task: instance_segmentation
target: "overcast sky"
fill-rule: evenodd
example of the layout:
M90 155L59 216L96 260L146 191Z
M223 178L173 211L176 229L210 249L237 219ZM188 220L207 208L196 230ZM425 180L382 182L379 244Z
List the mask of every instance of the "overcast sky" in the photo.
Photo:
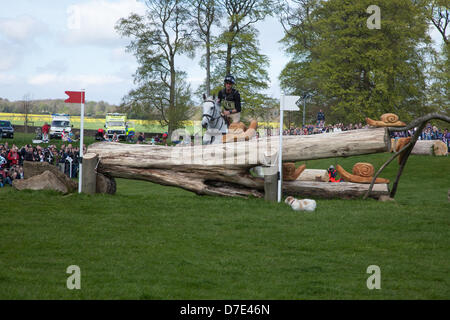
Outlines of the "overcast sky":
M119 18L128 16L132 12L144 14L146 8L144 4L133 0L0 0L0 97L12 100L21 100L25 94L30 94L32 99L49 99L66 98L64 91L86 89L86 99L98 101L102 100L114 104L119 104L121 99L134 86L132 76L137 66L133 56L125 52L125 47L129 41L118 36L114 29L114 25ZM260 33L261 52L269 57L271 65L269 71L271 86L267 93L275 98L279 98L280 94L278 76L288 59L284 54L278 41L283 37L283 30L277 19L271 18L257 25ZM179 68L188 72L188 80L194 90L204 79L204 72L198 65L199 58L192 60L181 56L178 61ZM433 31L433 38L439 39L438 34Z
M120 38L114 29L114 24L119 18L128 16L132 12L143 14L146 8L144 4L135 0L86 0L82 1L68 0L0 0L0 97L15 100L22 99L25 94L30 94L32 99L55 98L65 98L64 91L86 89L86 99L98 101L103 100L117 105L123 96L134 86L132 76L137 66L134 57L125 51L128 40ZM268 93L274 97L278 97L280 93L277 77L287 60L278 41L283 37L283 29L275 19L270 19L257 26L264 36L260 36L262 52L270 57L271 63L269 72L272 82ZM198 64L199 58L193 60L183 57L178 57L178 66L188 73L189 81L194 90L202 81L205 73Z

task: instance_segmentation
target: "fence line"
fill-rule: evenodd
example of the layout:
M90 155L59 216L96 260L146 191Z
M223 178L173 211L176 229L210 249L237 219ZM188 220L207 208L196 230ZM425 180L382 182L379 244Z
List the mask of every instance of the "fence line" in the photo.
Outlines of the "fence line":
M19 121L25 121L25 114L15 113L0 113L0 120ZM28 114L28 121L35 122L46 122L51 123L52 120L51 115L43 114ZM160 125L159 121L155 120L129 119L127 120L139 125ZM85 123L104 123L106 119L98 118L84 117ZM270 127L275 128L279 126L279 122L258 122L258 125L260 128L269 126ZM191 120L183 121L183 125L192 127L197 126L201 126L201 121ZM70 116L72 123L80 123L80 116Z

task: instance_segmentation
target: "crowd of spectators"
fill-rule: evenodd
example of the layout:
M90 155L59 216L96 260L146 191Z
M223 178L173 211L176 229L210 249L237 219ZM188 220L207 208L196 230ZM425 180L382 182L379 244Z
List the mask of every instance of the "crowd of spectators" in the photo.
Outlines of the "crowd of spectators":
M428 123L419 136L419 140L440 140L444 142L447 146L449 153L450 151L450 133L446 127L443 131L430 123ZM396 138L410 137L414 135L416 131L416 127L407 131L395 132L391 133L391 138L398 139Z
M334 125L325 125L323 121L319 121L314 125L306 125L301 128L298 127L294 128L292 127L283 131L283 135L308 135L325 133L334 132L338 132L358 129L367 128L367 125L363 126L362 123L345 125L341 123ZM450 133L447 127L443 130L431 125L429 122L424 129L419 137L419 140L442 140L446 145L450 153ZM398 139L396 138L408 137L413 136L417 128L414 128L406 131L394 132L391 133L391 138Z
M34 146L28 144L19 148L14 143L11 147L6 141L4 144L0 144L0 187L7 185L12 185L12 181L16 179L24 179L23 166L23 162L28 161L47 162L53 165L58 166L59 170L63 172L71 178L76 178L78 174L79 160L79 148L68 144L67 146L63 144L59 149L54 145L49 145L48 147ZM84 145L84 153L86 149Z

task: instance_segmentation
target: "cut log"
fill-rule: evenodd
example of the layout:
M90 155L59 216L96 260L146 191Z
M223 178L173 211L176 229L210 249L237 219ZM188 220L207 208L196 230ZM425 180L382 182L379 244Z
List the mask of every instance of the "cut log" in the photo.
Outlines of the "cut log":
M264 194L265 200L269 201L276 202L278 197L278 174L274 174L272 175L268 175L264 176Z
M297 179L297 180L302 181L315 181L328 182L329 178L327 170L317 169L305 169Z
M418 140L415 145L411 153L411 154L416 155L429 155L444 156L448 154L448 149L446 145L443 141L439 140Z
M106 142L91 144L87 150L99 156L100 161L97 171L110 177L124 178L145 180L164 185L175 186L200 194L245 197L251 196L261 197L264 189L264 179L252 176L249 172L250 168L257 166L276 166L278 157L279 137L275 136L232 143L199 146L172 147L123 144ZM283 136L283 161L292 162L314 159L342 157L385 152L390 150L390 141L386 128L374 128L332 133L327 133L308 136Z
M82 184L81 187L81 192L89 194L96 194L96 184L97 176L96 169L98 162L98 156L93 153L88 153L83 156Z
M369 184L364 184L344 182L335 183L331 182L298 181L283 182L283 191L285 195L301 197L326 198L338 198L349 199L362 197L369 188ZM388 184L375 184L371 193L370 197L377 199L383 195L389 195L389 188Z
M116 183L115 179L109 176L99 173L97 173L96 178L96 193L115 194L116 192Z

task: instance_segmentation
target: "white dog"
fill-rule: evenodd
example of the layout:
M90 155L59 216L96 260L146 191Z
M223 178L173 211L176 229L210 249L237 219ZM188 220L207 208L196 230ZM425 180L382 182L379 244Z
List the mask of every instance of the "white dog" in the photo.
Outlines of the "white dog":
M291 196L290 196L286 198L285 203L291 206L293 210L298 211L309 211L311 212L315 210L316 206L316 201L311 199L297 199Z

